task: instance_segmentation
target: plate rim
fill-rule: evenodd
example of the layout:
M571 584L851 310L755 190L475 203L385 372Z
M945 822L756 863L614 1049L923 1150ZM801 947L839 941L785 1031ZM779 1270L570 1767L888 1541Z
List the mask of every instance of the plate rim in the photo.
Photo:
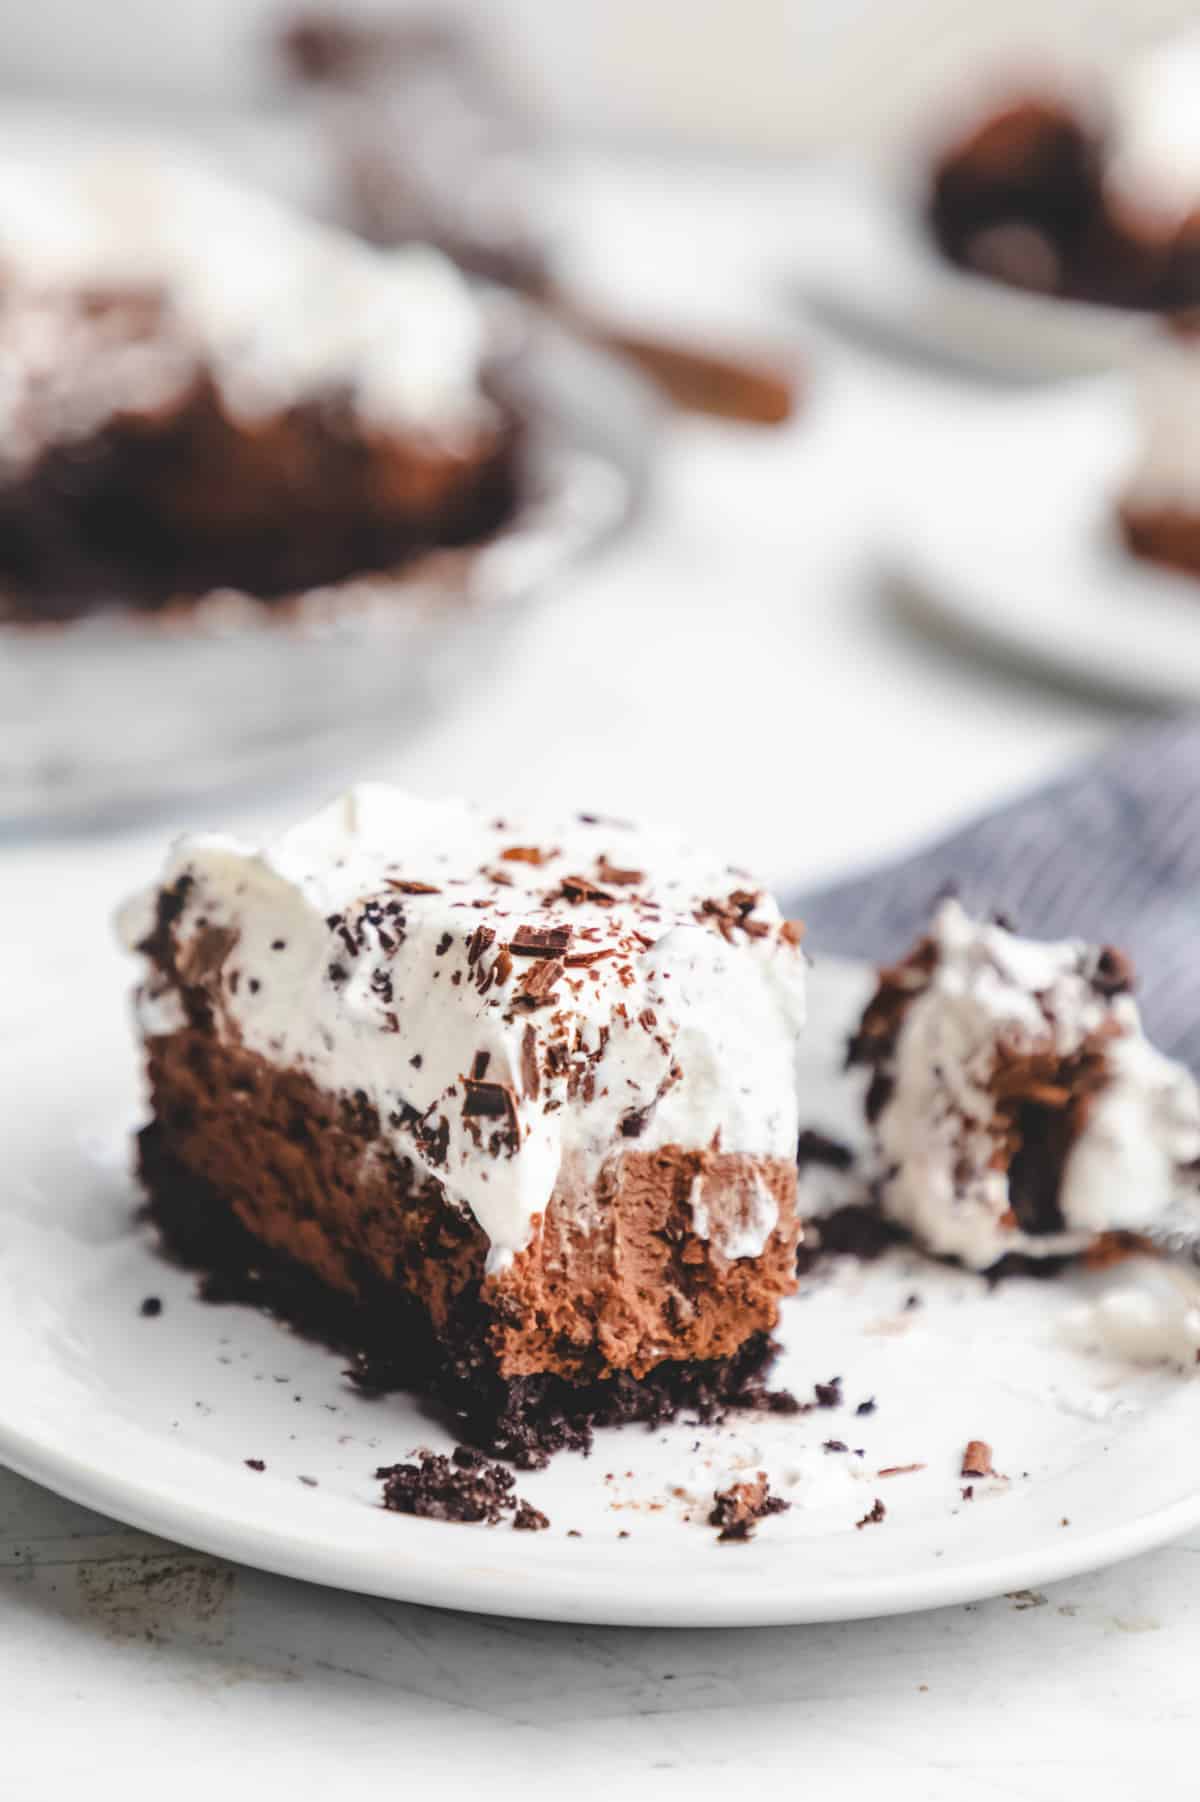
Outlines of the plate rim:
M1140 705L1161 713L1200 706L1200 673L1189 678L1187 660L1161 653L1150 667L1136 657L1120 662L1106 653L1103 641L1075 635L1069 647L1055 635L1030 635L1024 628L1026 609L1006 607L1003 563L995 580L987 551L1000 536L1010 546L1020 531L1020 484L1005 489L1014 528L980 540L979 575L963 581L956 551L939 542L928 497L946 452L931 440L893 504L880 514L875 543L876 566L901 607L913 616L971 642L1027 672L1055 678L1088 695ZM1085 425L1094 425L1101 448L1094 467L1056 458L1052 474L1039 462L1037 482L1073 500L1107 505L1112 491L1100 463L1122 449L1118 440L1132 429L1128 389L1120 376L1110 373L1032 396L1006 396L977 402L957 420L953 450L956 463L977 454L986 480L974 484L975 492L991 491L998 478L1011 477L1017 464L1011 443L1018 428L1039 436L1052 429L1071 430L1077 442ZM1088 588L1101 606L1106 594L1137 595L1148 607L1176 609L1200 629L1200 580L1135 557L1120 545L1115 529L1107 540L1098 521L1096 532L1070 540L1077 552L1094 560ZM1053 564L1044 558L1047 585L1053 581ZM1059 512L1064 521L1071 519L1070 507Z
M759 1539L737 1548L737 1564L723 1567L736 1575L764 1565L768 1584L718 1583L666 1595L614 1585L603 1563L563 1563L547 1592L544 1567L488 1557L486 1542L472 1541L468 1558L454 1554L461 1539L443 1540L460 1525L406 1518L395 1562L356 1556L355 1547L290 1531L263 1517L247 1532L234 1517L214 1514L163 1487L92 1469L60 1449L38 1447L31 1437L0 1420L0 1463L78 1504L161 1539L283 1577L368 1596L466 1612L566 1623L678 1629L811 1625L896 1616L988 1599L1098 1571L1160 1547L1200 1527L1200 1486L1194 1494L1113 1525L958 1566L930 1567L796 1588L786 1581L784 1546ZM628 1574L646 1577L655 1551L647 1544L641 1562L648 1568ZM447 1546L444 1558L430 1557L435 1544ZM802 1541L793 1549L802 1556L812 1546Z

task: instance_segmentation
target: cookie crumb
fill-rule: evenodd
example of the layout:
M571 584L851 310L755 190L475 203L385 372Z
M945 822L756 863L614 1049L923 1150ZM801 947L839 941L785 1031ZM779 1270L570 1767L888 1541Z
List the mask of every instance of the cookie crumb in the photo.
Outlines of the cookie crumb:
M515 1494L515 1480L511 1471L469 1447L460 1445L448 1457L422 1448L416 1454L419 1462L378 1467L374 1475L383 1485L383 1506L387 1511L449 1522L480 1522L495 1526L505 1514L513 1513L513 1526L521 1530L542 1530L550 1525L548 1517Z
M719 1528L718 1542L745 1542L752 1538L758 1522L771 1515L789 1511L791 1504L780 1497L772 1495L766 1473L760 1470L754 1477L713 1493L714 1506L708 1517L708 1524Z
M857 1529L861 1529L868 1525L881 1523L886 1518L886 1509L881 1499L876 1498L867 1514L855 1523Z

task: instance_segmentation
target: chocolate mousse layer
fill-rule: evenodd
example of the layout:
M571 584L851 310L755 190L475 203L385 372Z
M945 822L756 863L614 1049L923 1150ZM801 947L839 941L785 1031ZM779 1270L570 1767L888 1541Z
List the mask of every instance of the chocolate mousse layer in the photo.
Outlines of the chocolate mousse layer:
M311 1080L189 1030L159 1042L149 1062L156 1117L139 1140L139 1164L153 1219L169 1252L205 1273L205 1295L214 1301L248 1301L353 1356L355 1379L372 1392L409 1388L434 1400L475 1443L529 1466L561 1447L587 1448L594 1425L667 1420L684 1408L708 1417L728 1407L787 1406L765 1388L779 1303L796 1285L795 1167L779 1162L767 1170L779 1220L761 1259L730 1264L693 1233L689 1198L697 1180L737 1184L750 1160L666 1148L625 1153L609 1181L602 1228L587 1234L553 1201L536 1239L501 1276L485 1276L486 1240L470 1215L450 1205L437 1182L380 1148L370 1112L317 1090Z
M410 1389L433 1396L473 1440L520 1462L535 1462L560 1445L587 1445L592 1425L624 1420L665 1420L679 1410L771 1405L764 1386L780 1299L794 1288L799 1228L794 1164L666 1147L622 1153L603 1173L591 1230L579 1221L585 1199L562 1186L529 1246L500 1274L486 1275L487 1240L470 1214L450 1204L439 1183L384 1147L371 1108L321 1092L309 1079L191 1028L153 1042L148 1059L155 1118L140 1137L139 1163L153 1218L172 1253L206 1272L210 1299L252 1301L354 1355L364 1387ZM765 1181L778 1207L778 1223L759 1259L728 1260L693 1229L693 1196L707 1184L726 1194Z

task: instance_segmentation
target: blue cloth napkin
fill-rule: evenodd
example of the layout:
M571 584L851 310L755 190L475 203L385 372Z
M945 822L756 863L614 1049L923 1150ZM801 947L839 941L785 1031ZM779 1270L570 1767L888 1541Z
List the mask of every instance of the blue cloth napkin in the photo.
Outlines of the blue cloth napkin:
M1200 725L1177 722L1138 730L1064 777L958 830L938 844L867 875L796 898L788 911L805 920L810 950L889 962L902 953L922 930L937 896L952 888L972 912L1003 911L1022 934L1044 938L1075 937L1119 946L1133 955L1139 976L1137 992L1149 1036L1163 1050L1200 1071Z

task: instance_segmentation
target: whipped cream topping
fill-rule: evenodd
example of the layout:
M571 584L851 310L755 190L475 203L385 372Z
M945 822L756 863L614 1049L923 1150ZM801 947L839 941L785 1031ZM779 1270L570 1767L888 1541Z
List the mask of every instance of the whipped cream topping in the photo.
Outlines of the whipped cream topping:
M169 152L116 145L0 157L0 441L9 460L32 456L46 439L92 432L115 412L151 412L183 394L201 371L211 376L231 419L260 422L309 397L346 403L365 431L424 431L453 439L489 414L478 384L486 337L482 316L464 280L443 256L423 247L381 252ZM90 303L96 297L156 303L160 313L147 330L130 334L128 309L105 314Z
M1019 938L1001 926L972 920L956 902L946 902L936 915L930 934L936 956L926 984L906 1004L887 1070L893 1087L874 1126L885 1210L930 1250L983 1270L1012 1251L1041 1257L1077 1252L1105 1230L1139 1231L1162 1219L1196 1192L1197 1178L1185 1168L1200 1157L1200 1097L1192 1075L1148 1044L1131 995L1107 993L1097 978L1099 953L1080 942L1041 943ZM1036 1234L1019 1230L1012 1213L1008 1170L995 1167L997 1097L992 1084L1002 1057L1048 1051L1065 1058L1092 1044L1101 1046L1105 1079L1089 1100L1063 1166L1057 1194L1063 1230Z
M189 836L174 847L161 890L183 884L173 935L178 969L204 962L217 1027L275 1064L303 1071L325 1090L364 1098L377 1115L384 1142L441 1182L449 1199L470 1211L490 1241L493 1272L524 1247L553 1194L591 1220L599 1174L613 1154L670 1144L767 1160L794 1157L799 1121L798 1043L805 1015L805 956L773 900L743 875L665 833L583 815L554 825L496 819L458 802L428 802L383 785L363 785L261 851L221 836ZM695 1229L729 1258L758 1256L775 1224L775 1202L752 1174L725 1217L713 1184L696 1187ZM138 999L143 1033L173 1031L184 1019L170 979L150 963ZM124 909L120 932L133 949L149 936L161 891L155 888ZM220 946L219 969L201 947Z

